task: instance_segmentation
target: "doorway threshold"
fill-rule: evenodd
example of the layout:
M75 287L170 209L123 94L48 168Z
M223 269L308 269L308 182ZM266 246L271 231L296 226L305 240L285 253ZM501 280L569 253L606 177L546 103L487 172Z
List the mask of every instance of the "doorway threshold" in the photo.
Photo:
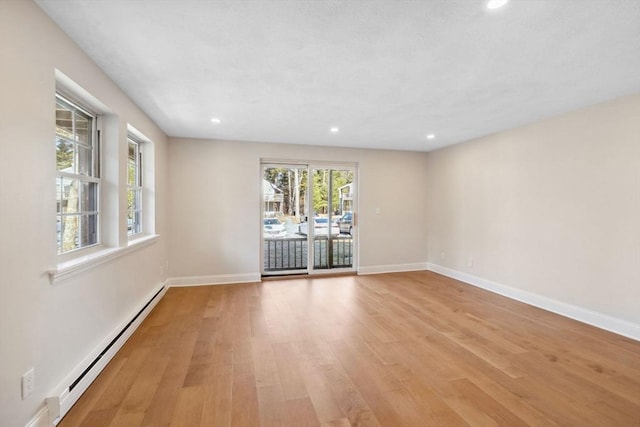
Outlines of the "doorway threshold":
M276 274L262 275L261 280L264 281L287 280L289 279L312 278L326 278L348 276L357 276L357 271L350 271L348 272L336 272L318 273L312 274L306 273L296 273L294 274L290 273L279 275Z

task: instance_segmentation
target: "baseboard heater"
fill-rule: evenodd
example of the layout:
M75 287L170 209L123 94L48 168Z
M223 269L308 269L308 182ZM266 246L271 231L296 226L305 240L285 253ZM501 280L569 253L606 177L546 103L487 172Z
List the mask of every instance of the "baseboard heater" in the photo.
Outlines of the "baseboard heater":
M166 291L166 287L162 286L115 336L98 355L82 372L59 396L46 398L46 402L50 424L56 426L64 416L78 399L86 390L132 334L157 303L161 294Z

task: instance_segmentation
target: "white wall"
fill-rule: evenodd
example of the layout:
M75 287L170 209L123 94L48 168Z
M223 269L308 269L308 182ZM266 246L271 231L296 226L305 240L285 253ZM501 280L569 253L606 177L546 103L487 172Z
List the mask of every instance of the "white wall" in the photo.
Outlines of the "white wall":
M77 365L120 323L133 314L133 310L160 284L159 266L167 259L165 236L167 232L165 189L167 179L166 154L166 137L68 38L32 1L5 1L0 1L0 142L0 324L0 426L23 426L44 404L44 400ZM51 286L46 272L56 266L55 188L54 103L56 68L61 71L101 101L114 113L120 148L120 167L125 168L126 124L130 123L155 143L157 233L161 236L156 243ZM35 393L25 400L21 399L21 375L31 367L35 368ZM121 226L126 228L126 220L122 217ZM123 192L119 202L127 201Z
M260 271L261 195L260 158L320 161L345 161L359 163L359 205L360 269L370 271L392 267L426 267L426 225L423 217L426 207L426 194L424 184L426 180L426 153L354 149L346 149L280 144L254 143L171 138L169 146L171 165L170 200L171 235L170 244L171 275L175 277L201 276L258 275ZM380 208L380 214L375 213L375 208Z
M640 324L640 95L634 95L428 154L428 257L430 263L479 278L576 307L589 317L589 311L636 324ZM468 266L469 257L473 259L473 267Z

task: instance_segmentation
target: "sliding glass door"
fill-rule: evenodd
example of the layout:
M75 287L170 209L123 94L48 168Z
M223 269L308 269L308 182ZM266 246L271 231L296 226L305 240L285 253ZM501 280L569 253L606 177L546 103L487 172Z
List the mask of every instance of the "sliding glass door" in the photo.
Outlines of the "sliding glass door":
M317 270L338 269L338 268L349 269L353 267L353 199L354 171L349 169L313 168L311 175L312 184L313 228L313 268Z
M356 189L356 166L346 166L329 167L310 164L285 164L269 163L262 166L262 216L262 275L307 274L341 271L351 271L355 270L356 249L355 241L356 231L355 195Z

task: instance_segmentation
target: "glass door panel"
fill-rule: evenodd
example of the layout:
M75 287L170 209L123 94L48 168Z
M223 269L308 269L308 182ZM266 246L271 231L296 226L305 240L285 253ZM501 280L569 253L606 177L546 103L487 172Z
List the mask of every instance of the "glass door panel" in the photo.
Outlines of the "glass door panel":
M310 174L312 217L308 218L308 223L314 225L306 227L312 230L309 235L312 242L313 270L338 269L351 269L353 265L353 240L354 214L353 210L354 180L354 170L350 169L313 168Z
M331 208L334 213L333 221L337 225L338 231L332 239L330 251L331 261L331 268L353 268L353 255L354 215L354 196L355 192L354 173L353 169L337 170L333 169L331 173L332 192L331 193Z
M308 273L308 242L306 234L302 234L301 219L307 216L307 166L293 165L264 165L262 183L262 211L263 269L263 275Z

